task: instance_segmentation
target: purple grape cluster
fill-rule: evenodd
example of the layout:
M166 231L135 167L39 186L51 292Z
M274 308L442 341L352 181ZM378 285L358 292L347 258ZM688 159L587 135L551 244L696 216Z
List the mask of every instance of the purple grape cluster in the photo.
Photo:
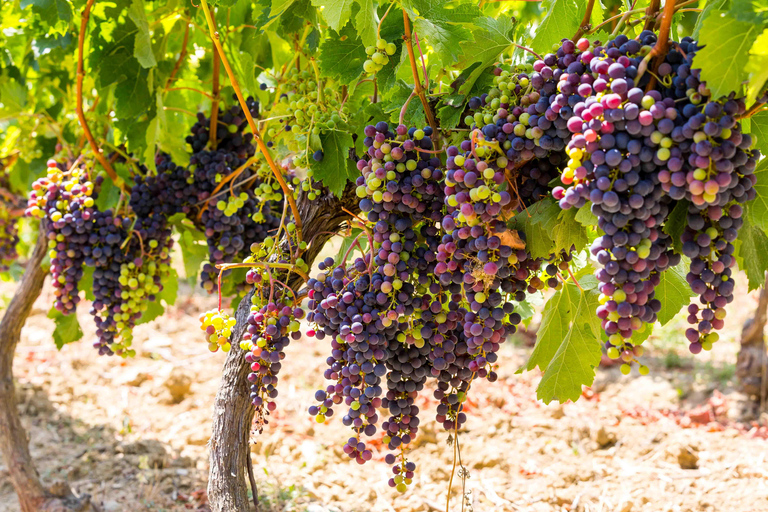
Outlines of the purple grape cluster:
M47 164L47 175L33 184L25 214L31 217L41 219L45 224L48 246L50 250L51 270L55 298L54 307L65 316L74 312L80 300L78 286L83 274L83 266L87 259L89 248L98 241L98 236L95 232L95 218L97 211L95 204L103 177L96 177L92 182L87 166L82 163L71 164L49 160Z

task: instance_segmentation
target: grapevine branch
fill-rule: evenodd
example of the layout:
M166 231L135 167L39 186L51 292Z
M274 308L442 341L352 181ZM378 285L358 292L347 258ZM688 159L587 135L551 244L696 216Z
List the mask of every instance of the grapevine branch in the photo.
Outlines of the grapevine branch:
M187 18L187 22L183 39L182 44L182 48L173 69L170 74L166 82L165 87L166 91L172 90L170 86L181 66L187 54L187 48L189 36L190 25L189 18Z
M301 240L301 235L302 223L295 200L282 175L275 163L248 108L236 78L232 70L221 45L218 35L214 27L212 17L206 0L201 0L201 4L203 8L211 37L213 41L224 66L242 109L252 131L256 142L260 150L264 155L267 163L275 176L290 206L298 232L299 240Z
M416 62L415 53L413 47L412 34L409 17L405 9L402 10L403 14L405 33L403 37L407 50L414 79L414 85L416 94L419 98L423 106L428 123L435 133L437 133L437 125L432 111L429 105L425 90L422 86Z
M78 37L78 59L77 70L76 93L76 111L80 124L93 152L95 157L104 169L112 181L118 183L118 177L111 165L104 157L97 144L87 123L83 109L83 91L84 69L83 61L84 49L85 33L90 14L90 10L95 0L88 0L82 14L80 31Z
M583 18L576 33L572 39L574 41L576 41L582 37L590 27L590 22L595 0L588 0L585 13Z
M636 80L640 79L644 73L653 58L652 69L655 71L661 63L668 50L669 42L669 36L671 24L675 11L675 5L674 1L668 0L664 7L661 25L656 43L652 49L638 67L638 74ZM656 80L655 74L653 74L646 88L646 92L650 90L654 87Z
M658 11L660 7L661 0L651 0L650 4L646 10L647 19L644 26L644 30L651 30L655 22L655 15ZM672 4L671 5L674 10L675 0L667 0L665 7L665 13L668 5Z

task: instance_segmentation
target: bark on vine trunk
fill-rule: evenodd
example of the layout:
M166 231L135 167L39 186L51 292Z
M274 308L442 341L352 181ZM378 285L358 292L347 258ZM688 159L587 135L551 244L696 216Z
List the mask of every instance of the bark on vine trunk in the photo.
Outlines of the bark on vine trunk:
M28 437L21 422L13 378L13 361L16 347L19 341L22 328L33 307L34 302L41 293L46 272L41 265L47 251L47 240L41 223L39 237L22 279L0 323L0 448L14 488L17 494L23 512L41 511L86 510L89 505L89 496L79 500L66 485L61 485L53 492L43 486L30 454Z
M761 289L757 307L753 317L745 322L742 330L740 342L740 350L737 357L736 375L739 380L741 392L760 399L761 403L765 403L768 380L766 373L768 369L768 361L764 336L764 330L768 316L768 275L762 289Z
M210 442L210 469L208 489L209 502L213 512L248 511L250 506L247 481L247 459L251 424L253 420L254 410L249 397L250 392L247 377L250 367L245 361L245 353L239 347L245 328L253 290L241 302L236 313L237 325L232 336L231 349L224 364L221 383L214 404L212 430ZM303 194L298 205L303 224L303 239L309 243L309 247L303 258L310 266L328 240L351 216L342 210L358 211L354 187L349 184L339 200L329 193L310 202ZM291 279L286 283L296 292L303 283L296 274L291 274ZM290 363L283 369L290 372ZM291 346L288 350L290 356Z

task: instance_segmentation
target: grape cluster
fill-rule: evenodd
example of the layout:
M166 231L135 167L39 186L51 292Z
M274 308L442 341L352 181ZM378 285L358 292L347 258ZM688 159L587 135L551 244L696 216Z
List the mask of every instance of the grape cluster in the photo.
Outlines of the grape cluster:
M251 311L247 319L247 327L240 347L246 351L246 360L250 365L250 372L247 378L250 386L250 399L256 410L256 417L261 427L268 422L265 417L276 408L278 375L285 357L285 349L291 341L299 339L301 335L299 322L305 315L303 308L293 306L293 300L286 293L278 300L273 300L271 296L262 306L258 306L263 300L258 291L253 295ZM250 284L260 284L264 278L262 274L254 269L250 269L245 280Z
M177 167L174 172L183 173L173 182L189 184L190 188L179 185L182 205L186 204L189 215L205 234L209 250L209 261L204 265L201 275L203 288L210 292L216 291L218 275L217 264L241 261L248 256L251 244L263 241L279 224L279 217L272 214L274 210L282 210L282 201L277 201L272 184L265 181L256 168L243 167L254 155L253 134L243 132L247 125L242 109L236 105L225 111L219 111L216 149L208 149L207 145L210 135L210 120L201 113L186 139L193 151L190 161L189 171L179 171ZM250 97L247 102L252 115L258 115L258 103Z
M235 325L236 321L223 311L216 309L207 312L200 316L201 329L206 332L209 350L214 353L220 348L225 352L229 352L230 348L230 338L232 333L232 329Z
M364 62L363 67L364 71L369 74L374 74L382 69L389 61L389 57L393 55L397 50L395 43L387 43L386 40L379 38L375 46L366 47L366 52L368 59Z
M73 312L80 301L78 285L83 275L83 266L88 256L88 248L98 240L98 235L94 231L97 210L94 206L103 177L97 177L91 182L90 170L86 164L79 162L69 167L64 163L49 160L47 164L47 175L33 184L25 214L33 218L44 219L51 263L50 271L52 275L55 299L54 306L57 310L66 315Z
M653 33L645 30L636 41L620 36L604 45L583 39L575 43L565 40L555 52L534 63L531 81L548 105L543 115L553 112L565 123L570 134L566 150L568 161L560 176L564 187L556 187L552 192L562 208L581 208L589 202L604 234L592 245L592 253L603 267L597 272L602 295L597 313L608 336L608 356L624 359L624 373L643 351L631 342L633 332L654 321L661 305L653 296L663 270L680 262L680 255L673 253L671 240L662 229L676 201L689 201L687 226L682 236L683 252L693 260L687 281L701 297L702 307L691 305L689 321L696 326L686 332L693 353L709 347L718 337L710 331L723 326L724 306L732 296L733 241L741 224L741 204L754 197L754 168L759 155L750 149L750 136L743 136L734 117L745 110L743 101L731 98L712 99L692 65L697 46L688 38L670 50L659 67L660 82L646 93L652 75L639 72L657 39Z

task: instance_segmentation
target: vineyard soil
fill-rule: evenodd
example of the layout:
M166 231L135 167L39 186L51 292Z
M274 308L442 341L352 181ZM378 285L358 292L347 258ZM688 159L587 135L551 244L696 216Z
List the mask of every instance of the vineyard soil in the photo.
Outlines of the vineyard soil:
M768 511L768 463L765 459L768 428L735 421L744 418L744 398L732 389L738 328L756 305L756 292L747 295L745 282L739 282L736 301L729 306L729 331L715 351L694 359L681 344L682 317L652 337L651 377L621 377L617 368L600 370L596 384L578 403L547 407L535 401L536 374L513 375L530 353L521 336L503 349L499 382L481 382L471 398L466 432L460 434L462 460L471 473L466 482L475 511L729 511ZM190 294L188 288L163 320L136 328L136 359L92 358L90 343L72 344L57 352L50 338L53 327L45 313L52 289L47 286L24 330L15 365L23 421L31 437L31 451L46 484L66 479L78 493L90 493L103 510L204 510L211 408L224 356L202 352L195 316L214 304L214 299ZM420 462L419 485L403 496L386 487L383 459L364 470L348 462L339 449L347 436L340 422L332 420L321 436L306 411L319 384L325 354L322 342L309 338L289 348L286 378L274 419L252 446L263 511L444 511L446 490L454 449L445 443L446 434L429 419L415 442L414 458ZM0 468L0 510L16 512L18 505L5 468ZM451 510L460 510L461 478L454 478ZM13 285L3 285L2 292L10 294Z

